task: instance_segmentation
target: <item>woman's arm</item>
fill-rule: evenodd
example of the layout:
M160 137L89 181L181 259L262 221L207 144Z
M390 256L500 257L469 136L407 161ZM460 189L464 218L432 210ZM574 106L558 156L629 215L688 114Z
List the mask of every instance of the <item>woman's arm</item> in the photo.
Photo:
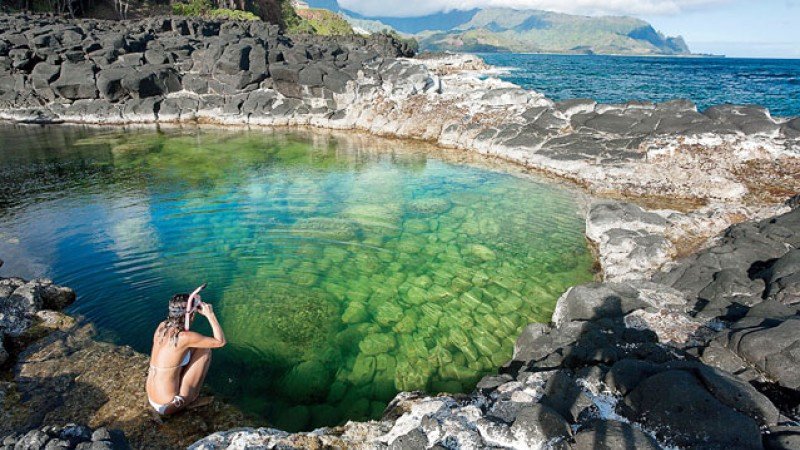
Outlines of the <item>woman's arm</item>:
M195 332L185 332L180 334L186 338L184 338L186 346L198 348L220 348L226 345L226 339L223 331L216 317L211 305L206 303L201 303L198 312L207 318L212 328L213 337L209 337Z

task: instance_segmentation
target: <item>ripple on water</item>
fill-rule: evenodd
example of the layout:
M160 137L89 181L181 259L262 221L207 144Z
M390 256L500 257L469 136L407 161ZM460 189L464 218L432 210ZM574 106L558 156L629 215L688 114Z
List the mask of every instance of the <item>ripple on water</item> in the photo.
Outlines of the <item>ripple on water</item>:
M529 321L548 321L557 298L568 286L591 278L592 261L583 236L583 225L573 191L477 166L450 164L445 156L412 149L376 150L377 142L258 132L87 132L81 129L48 128L35 133L63 133L66 145L56 148L32 144L29 129L0 129L0 136L16 146L34 147L27 159L0 147L0 162L13 159L21 175L44 159L53 167L66 168L55 181L20 188L19 177L4 181L0 201L15 201L13 210L0 213L0 232L20 238L14 255L44 264L47 275L75 288L80 296L73 309L116 336L116 340L148 352L153 329L164 314L166 300L175 292L186 291L203 281L211 283L204 297L214 304L231 344L216 353L209 382L218 394L284 429L297 430L378 416L398 390L465 391L510 358L515 337ZM25 273L24 267L11 265L5 271ZM0 254L7 253L11 244L0 241Z

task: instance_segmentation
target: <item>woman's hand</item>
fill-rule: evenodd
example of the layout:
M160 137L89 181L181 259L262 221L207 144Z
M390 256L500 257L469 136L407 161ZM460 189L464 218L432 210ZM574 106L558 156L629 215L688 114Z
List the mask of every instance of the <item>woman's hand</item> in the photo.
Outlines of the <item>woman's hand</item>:
M198 313L207 318L214 316L214 313L212 305L208 303L201 302L198 308Z

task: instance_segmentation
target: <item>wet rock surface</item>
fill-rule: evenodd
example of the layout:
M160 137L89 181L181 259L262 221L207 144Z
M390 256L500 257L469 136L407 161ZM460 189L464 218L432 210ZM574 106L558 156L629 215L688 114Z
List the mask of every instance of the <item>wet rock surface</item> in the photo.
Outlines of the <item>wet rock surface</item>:
M75 301L75 292L68 288L54 285L51 280L46 279L24 280L20 278L0 278L0 367L10 361L15 353L28 342L39 337L48 330L59 325L59 318L52 316L53 310L60 310Z

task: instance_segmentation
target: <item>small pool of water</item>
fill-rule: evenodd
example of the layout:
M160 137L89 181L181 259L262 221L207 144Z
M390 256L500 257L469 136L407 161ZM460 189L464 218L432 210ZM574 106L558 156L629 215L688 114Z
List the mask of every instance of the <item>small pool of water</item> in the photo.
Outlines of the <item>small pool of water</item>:
M105 337L148 353L153 330L166 313L166 302L175 292L186 292L205 281L210 284L203 298L214 304L230 345L216 352L208 381L215 393L276 427L295 431L378 416L398 390L464 392L511 357L515 337L528 322L549 320L557 297L571 285L591 279L592 258L584 240L584 225L575 191L494 166L461 152L447 153L419 145L362 136L237 130L221 131L0 126L0 257L6 261L0 275L47 276L78 291L78 299L70 311L95 323ZM209 332L203 318L197 319L202 331Z

